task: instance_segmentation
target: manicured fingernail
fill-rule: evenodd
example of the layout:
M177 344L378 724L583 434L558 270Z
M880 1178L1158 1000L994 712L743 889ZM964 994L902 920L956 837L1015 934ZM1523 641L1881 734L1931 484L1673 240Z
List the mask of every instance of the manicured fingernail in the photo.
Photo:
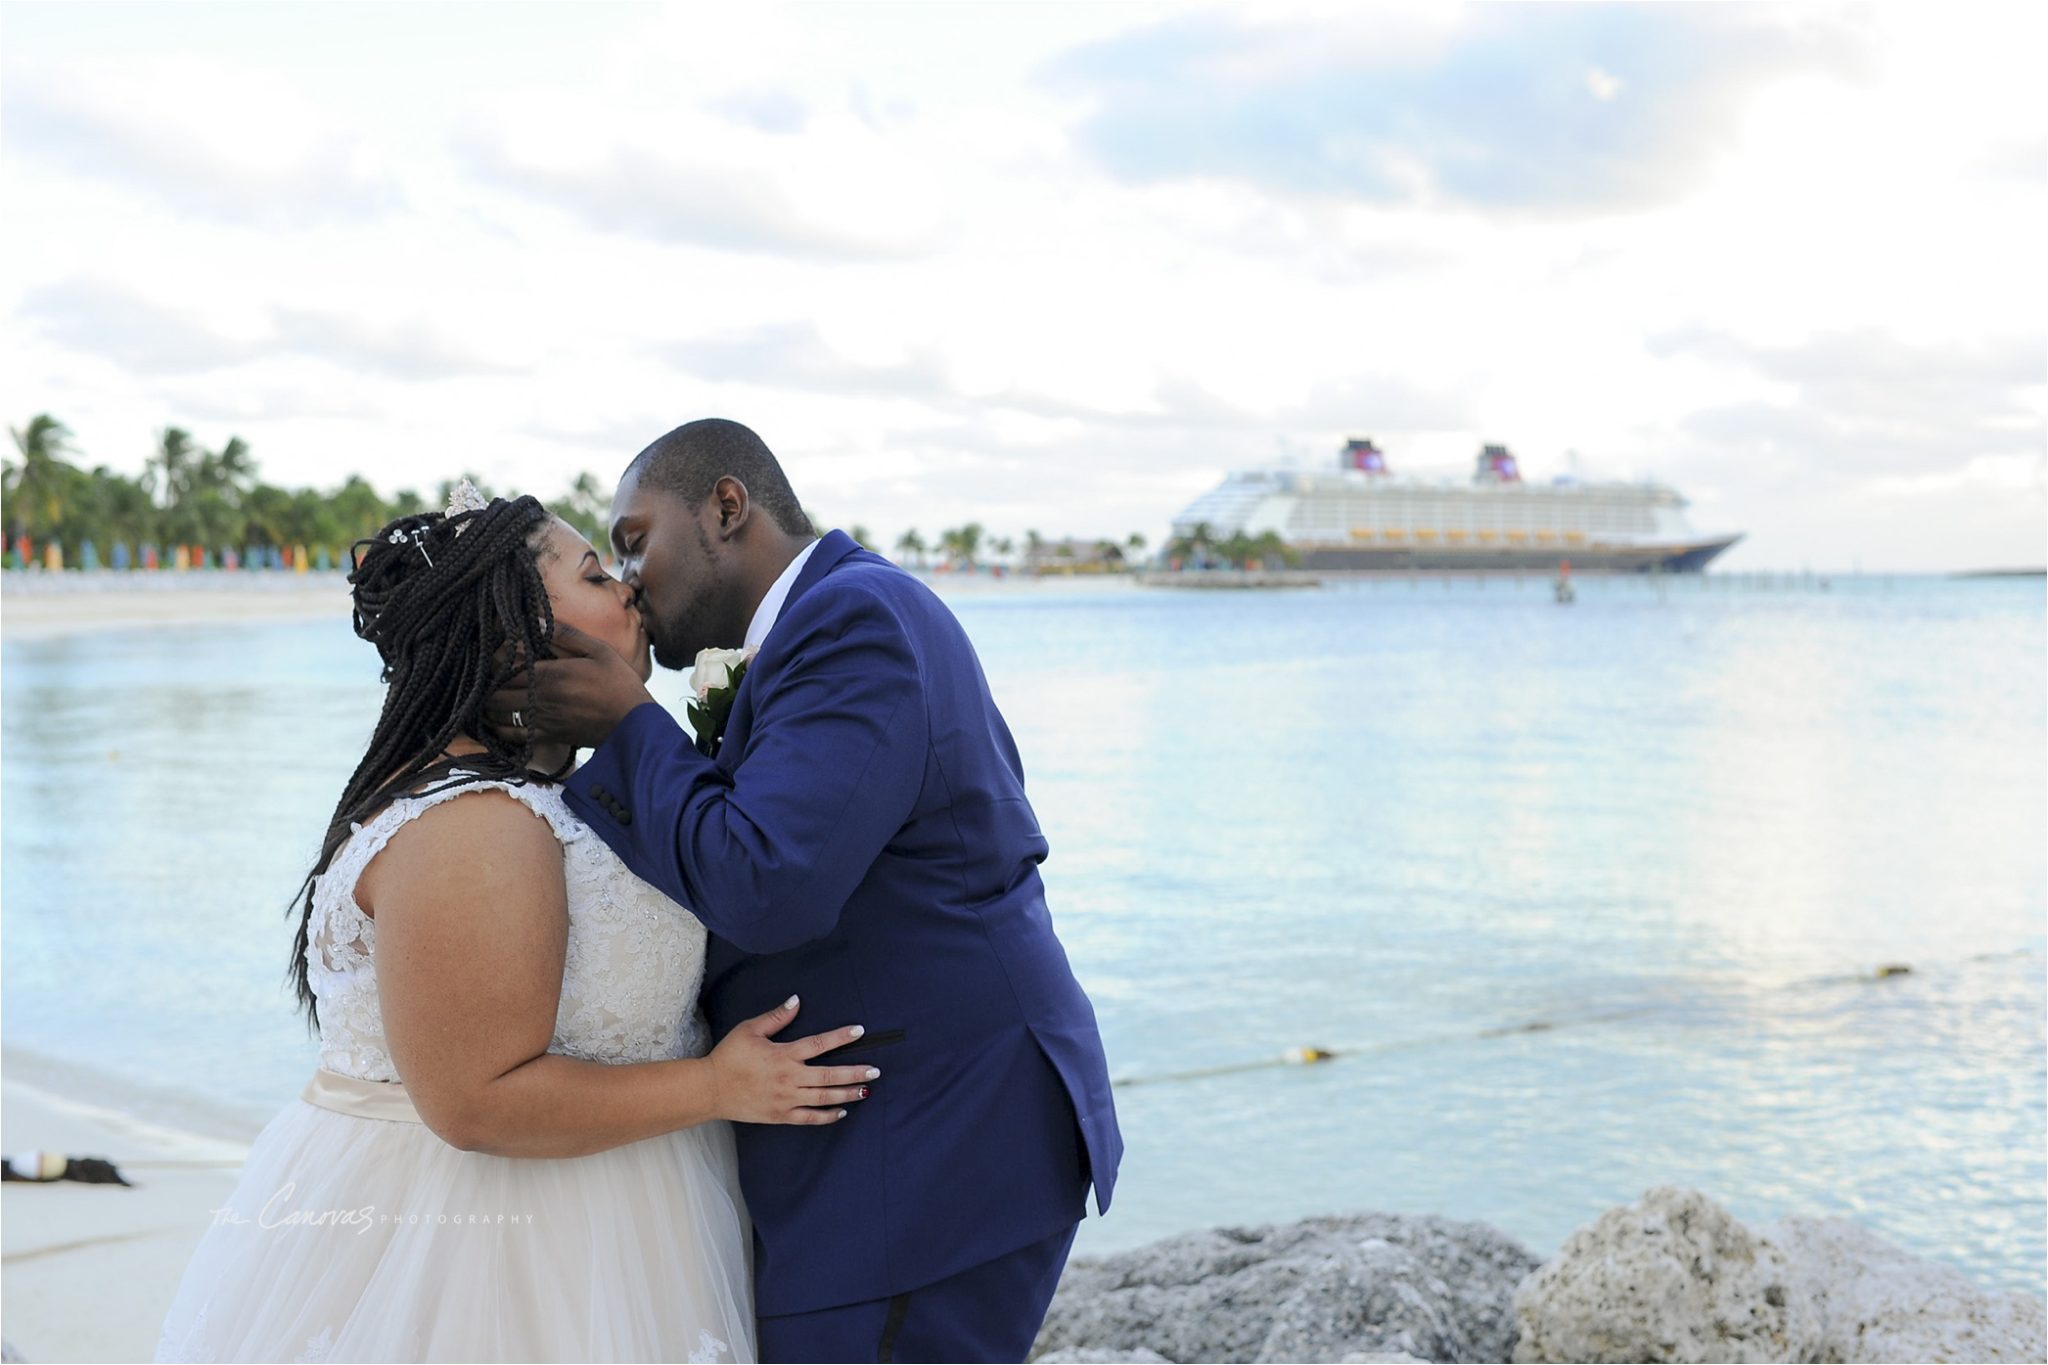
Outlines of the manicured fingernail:
M794 1009L798 1006L799 1000L798 996L792 995L784 1004L783 1008L788 1009Z
M864 1100L868 1098L869 1092L868 1087L861 1087L858 1092L858 1098Z
M847 1116L848 1111L844 1109L838 1110L838 1117L842 1119Z
M849 1031L849 1036L855 1039L864 1036L865 1030L864 1026L855 1025Z
M870 1067L866 1073L867 1080L878 1080L881 1074L879 1069Z

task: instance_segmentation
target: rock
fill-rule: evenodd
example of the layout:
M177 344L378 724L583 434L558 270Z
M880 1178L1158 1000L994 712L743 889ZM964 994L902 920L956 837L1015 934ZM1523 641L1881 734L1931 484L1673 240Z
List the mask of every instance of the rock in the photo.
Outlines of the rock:
M1820 1321L1819 1350L1810 1358L1825 1362L2048 1361L2048 1311L2041 1298L2019 1291L1993 1293L1980 1290L1956 1269L1919 1258L1847 1219L1792 1216L1781 1220L1767 1235L1783 1250L1795 1276L1793 1290L1811 1300Z
M1820 1325L1810 1299L1790 1291L1791 1275L1782 1253L1699 1192L1658 1186L1638 1204L1610 1210L1568 1238L1556 1257L1523 1281L1513 1296L1518 1332L1516 1362L1575 1361L1589 1362L1810 1361Z
M1051 1307L1032 1357L1045 1360L1081 1360L1077 1352L1099 1352L1095 1359L1149 1359L1152 1352L1169 1361L1505 1361L1513 1348L1512 1291L1537 1264L1536 1256L1488 1225L1426 1216L1368 1214L1262 1227L1209 1230L1169 1239L1119 1256L1072 1262Z
M1423 1361L1863 1362L2048 1360L2044 1302L2035 1294L1981 1292L1956 1270L1920 1259L1848 1220L1795 1217L1752 1231L1702 1193L1664 1186L1576 1231L1548 1264L1488 1225L1429 1217L1371 1214L1193 1233L1109 1258L1076 1260L1068 1267L1032 1355L1041 1362L1363 1362L1372 1365L1415 1365Z
M2033 1294L1981 1292L1958 1271L1909 1254L1849 1220L1791 1217L1753 1233L1702 1193L1659 1186L1633 1206L1612 1210L1569 1237L1557 1256L1523 1281L1514 1294L1517 1362L1594 1361L1696 1362L1726 1361L1875 1362L2048 1360L2043 1301Z

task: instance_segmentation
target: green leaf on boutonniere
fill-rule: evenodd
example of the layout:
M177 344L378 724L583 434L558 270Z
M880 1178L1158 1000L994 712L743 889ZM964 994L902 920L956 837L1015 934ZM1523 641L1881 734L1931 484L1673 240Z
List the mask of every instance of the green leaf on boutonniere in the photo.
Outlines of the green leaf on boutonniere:
M700 745L707 753L714 752L721 741L733 706L737 691L755 651L706 649L700 652L691 676L691 686L698 699L688 706L686 712Z

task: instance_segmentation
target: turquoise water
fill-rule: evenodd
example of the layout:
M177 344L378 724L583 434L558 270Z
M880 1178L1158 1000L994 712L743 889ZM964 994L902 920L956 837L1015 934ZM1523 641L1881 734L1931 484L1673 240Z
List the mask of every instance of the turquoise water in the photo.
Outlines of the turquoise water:
M2041 1289L2048 1129L2044 900L2048 877L2048 655L2041 580L1837 580L1829 591L1589 580L1566 609L1534 578L1520 585L1393 581L1284 593L1015 590L954 597L1017 736L1053 855L1044 869L1060 929L1102 1017L1130 1149L1117 1208L1084 1232L1083 1250L1109 1250L1195 1226L1366 1208L1442 1213L1498 1223L1545 1255L1574 1228L1660 1182L1700 1186L1745 1218L1839 1212L1991 1284ZM4 1023L8 1045L157 1084L171 1076L255 1119L297 1092L313 1056L279 986L290 935L283 911L377 708L374 657L339 622L177 628L7 643L4 649ZM1266 1065L1298 1044L1337 1051L1323 1066Z

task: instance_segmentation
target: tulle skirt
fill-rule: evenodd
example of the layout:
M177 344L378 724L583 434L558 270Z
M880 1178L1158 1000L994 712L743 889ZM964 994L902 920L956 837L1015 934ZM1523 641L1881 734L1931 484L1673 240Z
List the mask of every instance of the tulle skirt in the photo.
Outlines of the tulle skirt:
M505 1158L451 1148L421 1123L366 1118L294 1100L258 1135L233 1195L205 1232L168 1312L156 1357L158 1361L751 1361L755 1357L749 1234L729 1125L717 1122L569 1160Z

